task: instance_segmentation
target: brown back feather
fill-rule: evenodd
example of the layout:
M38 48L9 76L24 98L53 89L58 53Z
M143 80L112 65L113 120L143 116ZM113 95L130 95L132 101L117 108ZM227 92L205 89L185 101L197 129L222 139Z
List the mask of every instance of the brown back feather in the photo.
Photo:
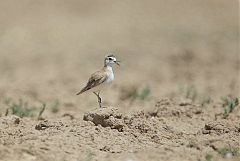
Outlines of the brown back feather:
M77 94L77 95L81 94L86 91L95 87L99 85L105 81L106 81L107 77L107 73L106 72L98 71L94 73L93 73L89 79L87 85L78 93Z

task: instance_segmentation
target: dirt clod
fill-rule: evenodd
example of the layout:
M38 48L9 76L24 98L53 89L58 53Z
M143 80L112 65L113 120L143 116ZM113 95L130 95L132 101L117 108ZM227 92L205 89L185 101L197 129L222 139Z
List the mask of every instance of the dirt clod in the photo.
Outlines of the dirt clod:
M226 133L233 132L237 132L238 130L238 129L235 125L239 122L230 122L223 119L224 120L218 121L212 121L206 124L205 125L203 131L204 134L207 134L214 133L218 135L220 135Z
M36 125L35 128L37 130L44 130L48 128L49 126L43 123L40 123Z
M124 122L122 118L122 114L119 112L117 108L100 108L93 111L88 112L84 114L83 120L87 121L91 121L92 122L96 125L100 125L104 127L111 127L112 129L116 129L120 131L122 131L123 130Z

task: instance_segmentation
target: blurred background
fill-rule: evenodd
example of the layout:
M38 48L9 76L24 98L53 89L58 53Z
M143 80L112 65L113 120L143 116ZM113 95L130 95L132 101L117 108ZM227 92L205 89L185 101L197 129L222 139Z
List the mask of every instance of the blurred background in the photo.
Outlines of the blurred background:
M101 0L51 0L47 1L37 0L12 0L10 1L1 1L0 10L0 88L1 114L4 114L7 107L7 102L21 99L32 104L47 103L47 111L59 106L61 113L67 112L81 114L85 111L96 108L98 104L95 95L88 94L79 96L75 95L85 84L91 74L103 66L103 57L112 51L121 61L121 67L115 67L115 80L111 88L103 94L104 104L123 108L138 107L147 108L163 97L174 98L185 97L200 103L205 101L216 100L223 96L230 95L239 96L240 73L239 46L239 6L237 0L228 1L224 0L186 0L182 1L176 0L123 0L119 1Z

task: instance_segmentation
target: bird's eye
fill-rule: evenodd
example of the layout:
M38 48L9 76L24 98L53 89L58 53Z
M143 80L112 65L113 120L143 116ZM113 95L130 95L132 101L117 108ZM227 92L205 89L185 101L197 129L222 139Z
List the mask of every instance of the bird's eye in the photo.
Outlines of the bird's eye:
M111 58L109 58L109 60L114 60Z

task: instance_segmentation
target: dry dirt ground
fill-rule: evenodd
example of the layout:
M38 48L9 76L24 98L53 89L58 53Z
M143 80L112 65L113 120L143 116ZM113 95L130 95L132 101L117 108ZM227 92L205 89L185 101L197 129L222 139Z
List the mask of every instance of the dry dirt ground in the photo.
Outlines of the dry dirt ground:
M145 112L141 111L128 114L123 113L117 108L110 108L112 107L98 109L85 113L83 120L80 118L63 117L46 119L39 121L26 118L22 119L16 116L9 116L0 118L1 136L1 148L0 155L3 160L80 160L86 161L95 160L107 161L116 160L122 161L155 160L206 160L208 154L216 160L224 160L223 157L228 157L225 148L232 149L232 160L239 160L240 156L240 121L240 109L238 106L235 113L230 115L228 119L216 118L215 114L221 113L222 109L221 105L203 107L181 101L179 102L167 99L163 99L156 104L154 109Z
M0 1L0 157L1 161L29 160L43 161L129 161L190 160L212 161L217 160L240 160L240 108L235 98L240 98L239 15L239 5L237 0L228 1L224 0L167 0L123 0L119 1L99 0L53 0L49 1L31 0ZM103 103L106 108L99 109L95 95L90 93L77 96L75 95L85 84L90 74L102 66L104 56L109 52L113 52L121 61L121 67L114 67L115 80L111 87L102 93Z

